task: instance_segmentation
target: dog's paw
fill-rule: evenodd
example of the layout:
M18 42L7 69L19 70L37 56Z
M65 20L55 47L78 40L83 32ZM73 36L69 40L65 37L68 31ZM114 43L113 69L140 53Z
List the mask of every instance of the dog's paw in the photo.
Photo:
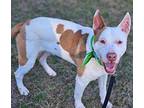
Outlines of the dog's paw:
M18 89L21 95L25 95L26 97L29 93L29 90L24 86L20 87Z
M57 75L55 71L50 68L51 69L47 69L46 72L47 72L49 76L56 76Z
M75 104L75 108L85 108L85 107L82 102L76 102Z
M55 71L52 70L47 72L49 75L50 76L56 76L57 75Z
M111 102L108 102L107 107L105 108L112 108L113 106Z

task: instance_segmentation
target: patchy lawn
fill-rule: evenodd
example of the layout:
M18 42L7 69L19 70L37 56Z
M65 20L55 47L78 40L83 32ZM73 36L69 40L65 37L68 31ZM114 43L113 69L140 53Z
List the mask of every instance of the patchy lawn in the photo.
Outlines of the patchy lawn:
M11 95L12 100L11 102L12 108L74 108L74 100L73 96L75 79L76 73L76 67L67 62L59 58L52 56L48 58L48 62L51 67L57 72L57 77L52 77L48 76L42 67L37 62L33 69L24 77L24 82L30 91L30 95L26 97L19 94L17 89L15 80L14 73L18 66L17 61L17 52L15 42L15 40L12 40L12 53L11 60L12 69L11 67L12 73L12 80L11 87L12 97ZM95 10L99 8L106 21L109 26L117 26L124 16L127 11L129 11L132 17L132 0L12 0L12 26L19 22L32 18L40 16L44 16L55 17L70 20L81 24L87 26L92 26L92 20ZM114 105L114 108L132 108L133 106L132 101L133 103L133 90L132 86L133 82L133 76L132 71L133 73L132 64L133 56L132 54L133 50L133 46L132 29L128 39L128 48L126 53L122 59L118 67L117 76L117 82L113 89L112 95L111 96L111 100ZM86 89L83 97L83 101L87 108L99 108L101 107L99 98L97 82L93 80Z

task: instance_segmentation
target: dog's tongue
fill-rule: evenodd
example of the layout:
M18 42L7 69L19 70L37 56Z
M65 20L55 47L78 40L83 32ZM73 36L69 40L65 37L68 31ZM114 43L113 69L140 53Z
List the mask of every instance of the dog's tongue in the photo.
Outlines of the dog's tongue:
M113 63L109 63L105 66L109 68L109 69L113 69L114 68L114 64Z
M113 63L106 63L105 66L106 71L109 73L113 73L115 69L115 64Z

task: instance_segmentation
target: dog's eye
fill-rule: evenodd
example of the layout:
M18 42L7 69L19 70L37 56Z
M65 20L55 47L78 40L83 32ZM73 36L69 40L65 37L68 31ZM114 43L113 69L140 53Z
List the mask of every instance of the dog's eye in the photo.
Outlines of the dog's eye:
M120 40L119 39L116 43L120 45L121 43L122 45L122 41Z
M104 40L100 40L100 43L105 44L107 42Z

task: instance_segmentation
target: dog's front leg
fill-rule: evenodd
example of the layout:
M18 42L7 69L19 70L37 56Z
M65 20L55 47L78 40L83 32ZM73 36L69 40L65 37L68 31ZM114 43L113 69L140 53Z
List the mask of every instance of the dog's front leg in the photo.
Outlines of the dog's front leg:
M76 78L75 89L74 94L75 104L75 108L85 108L85 107L82 102L81 99L84 91L86 87L89 83L90 81L83 78L85 77L81 76L81 77L77 75Z
M107 89L106 91L106 87L107 79L108 75L104 75L98 78L99 89L101 101L102 105L103 104L105 99L106 93ZM112 105L109 101L106 108L112 108Z

